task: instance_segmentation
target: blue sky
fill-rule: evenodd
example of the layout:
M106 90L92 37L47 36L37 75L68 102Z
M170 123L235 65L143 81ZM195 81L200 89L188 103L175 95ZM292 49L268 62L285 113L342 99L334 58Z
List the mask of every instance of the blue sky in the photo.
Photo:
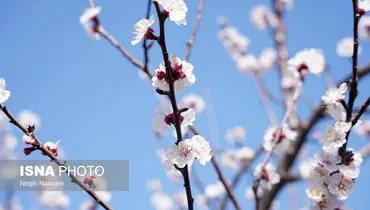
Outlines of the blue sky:
M114 209L151 209L146 184L148 179L158 178L163 181L164 189L169 194L181 189L182 185L171 182L166 176L155 153L158 148L172 144L175 140L170 136L159 141L154 139L151 130L151 124L155 109L159 103L148 82L140 80L137 75L138 70L129 63L105 40L93 41L86 35L79 22L79 17L88 5L87 1L0 1L0 24L2 28L0 35L0 77L6 78L8 88L13 94L6 104L15 113L28 108L42 117L41 129L37 134L41 140L45 141L61 139L68 159L126 159L130 161L130 192L114 192L111 204ZM247 130L247 138L246 145L255 148L261 143L264 132L269 123L259 100L252 78L240 75L235 69L235 65L223 48L217 37L218 28L216 24L216 18L221 15L226 16L231 24L235 26L251 40L249 51L257 55L266 47L273 47L270 31L261 31L252 26L249 20L249 12L252 6L261 3L269 4L271 1L246 1L238 0L230 1L215 0L206 2L204 14L197 40L192 53L191 59L197 79L196 84L179 95L194 92L204 97L208 105L207 110L197 117L196 124L200 131L214 146L226 148L233 147L223 140L226 129L242 124ZM340 39L352 35L352 8L351 1L322 0L294 1L294 9L288 12L286 17L288 45L290 55L304 48L313 47L322 49L335 81L351 72L351 62L336 55L336 44ZM145 15L147 0L112 1L95 1L103 8L100 17L105 28L111 33L136 57L141 60L143 56L141 46L130 46L133 24ZM178 26L172 22L167 23L167 37L169 51L180 56L184 55L186 47L185 41L190 35L198 1L188 0L188 26ZM369 162L365 162L360 177L356 182L356 192L351 195L347 204L354 209L364 209L364 195L368 194L370 181L366 177L370 176ZM326 87L324 79L312 75L305 81L304 96L318 102ZM217 178L210 164L204 167L196 164L197 171L206 184L214 183ZM251 176L246 176L236 192L244 209L252 209L253 203L244 199L243 194L245 188L251 181ZM278 95L276 68L264 76L267 87ZM155 45L150 52L150 69L155 69L161 61L159 48ZM360 40L363 51L359 59L360 64L370 63L369 42L365 40ZM78 209L79 204L89 197L83 192L71 193L72 203L69 209ZM370 79L365 79L360 86L361 90L357 101L358 105L367 97ZM350 147L359 148L368 142L352 133ZM26 210L30 209L29 204L33 197L32 193L18 193ZM301 100L300 105L301 116L306 117L310 110ZM300 206L306 203L303 188L299 187ZM286 206L287 193L281 193L282 209ZM329 121L325 121L316 128L323 131ZM311 153L319 150L318 144L312 143ZM274 107L281 119L282 111L278 107ZM22 159L22 144L17 151ZM231 178L232 171L225 171L227 176ZM35 154L32 158L43 158ZM1 193L0 201L5 198ZM22 136L15 129L17 136ZM199 193L194 188L194 195Z

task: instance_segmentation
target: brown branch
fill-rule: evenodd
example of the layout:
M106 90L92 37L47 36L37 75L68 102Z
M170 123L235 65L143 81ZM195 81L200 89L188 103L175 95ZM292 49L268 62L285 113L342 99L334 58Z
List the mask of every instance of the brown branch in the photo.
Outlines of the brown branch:
M308 135L312 129L319 121L325 117L325 110L323 105L321 104L312 114L310 118L308 119L306 123L300 125L298 132L297 139L293 148L292 152L284 155L284 156L279 163L278 167L278 171L283 172L287 172L291 168L295 161L299 152L306 140ZM271 191L265 194L261 201L261 210L268 210L270 207L272 202L283 187L286 184L281 182L273 187ZM357 74L359 81L366 76L370 74L370 64L367 64L358 70ZM348 81L352 76L352 74L347 76L338 82L337 85L338 86L344 82Z
M154 76L149 72L151 72L148 66L147 68L144 67L146 66L138 61L122 47L114 37L100 27L99 28L99 33L116 48L117 48L120 53L130 62L135 66L142 70L149 78L152 78ZM227 184L221 171L216 171L216 172L218 175L220 180L223 179L225 184L224 185L225 189L227 189ZM213 164L215 168L219 168L216 159L212 158L212 164ZM148 49L152 46L154 42L152 40L146 48ZM192 130L194 134L196 134L193 129L197 129L195 127L191 127L193 128ZM233 195L232 191L231 194L232 195ZM147 71L144 70L146 69Z
M352 68L352 77L349 83L350 90L349 91L349 97L346 110L346 122L350 122L352 117L353 108L356 97L357 99L358 91L358 74L357 70L358 56L358 23L361 16L360 15L357 10L358 10L358 1L356 0L352 0L353 10L353 45ZM342 147L340 148L338 152L341 157L344 158L347 149L348 139L350 133L350 129L346 135L346 141Z
M353 116L352 122L352 126L356 125L356 124L361 116L366 112L368 107L369 107L370 103L370 98L369 96L363 105L362 105L360 109L354 117Z
M358 45L359 47L358 38L358 23L360 18L360 14L357 12L358 8L358 1L356 0L352 0L353 4L353 45L354 51L353 49L352 64L352 78L350 82L350 89L349 96L347 113L346 118L346 120L348 123L351 119L352 115L352 111L355 100L358 94L358 74L357 70L358 60Z
M145 65L140 62L133 57L115 38L114 36L110 34L101 26L98 29L99 34L105 39L111 43L124 57L135 66L139 68L140 69L142 69L145 74L150 78L154 77L153 76L147 68L145 68Z
M197 10L197 15L193 30L191 35L187 42L187 49L184 58L185 61L187 61L189 60L191 51L196 39L197 34L201 20L204 7L204 4L205 0L199 0L199 4Z
M109 32L105 30L101 23L100 19L97 17L93 19L94 23L94 30L98 33L120 52L129 62L140 69L142 69L145 74L150 78L154 77L153 76L150 72L147 67L147 62L149 61L145 61L145 65L137 60L121 45L113 35L109 34ZM94 0L89 0L89 5L90 7L94 7ZM143 47L146 48L148 47Z
M68 168L65 162L60 160L51 152L46 148L44 146L38 139L34 134L33 132L29 132L26 128L21 125L11 112L9 112L5 105L1 104L0 103L0 108L5 115L9 118L10 122L20 129L24 134L30 137L36 141L33 145L36 149L41 151L44 154L49 157L51 161L55 163L59 166L63 166L66 168ZM105 202L101 200L95 192L86 186L77 178L73 175L72 176L68 170L65 173L70 177L72 182L76 183L78 185L86 192L98 203L105 209L108 210L112 210L112 208Z
M255 155L247 162L242 165L239 170L234 176L232 179L231 186L232 189L236 189L235 188L238 184L243 174L245 174L249 169L252 163L263 153L264 149L262 146L255 152ZM224 210L226 208L227 200L228 202L228 197L226 194L222 199L221 201L218 209L220 210Z
M211 161L215 169L219 179L222 183L226 190L228 196L232 201L235 208L235 209L239 210L241 209L239 204L237 201L235 196L226 179L223 174L217 161L214 155L212 155ZM193 126L188 126L195 135L200 135L200 134L197 129Z
M174 115L174 126L176 131L177 137L176 145L182 140L182 136L180 118L181 113L177 106L175 89L174 86L174 78L173 78L171 65L169 61L169 55L167 49L165 35L165 21L167 17L162 14L159 4L155 1L154 3L159 21L160 35L158 39L158 43L161 48L162 55L166 70L166 75L169 86L169 91L167 95L171 103ZM188 208L189 210L193 210L194 204L194 200L192 194L190 180L189 176L188 165L187 164L184 168L180 168L175 165L176 169L180 171L183 177L184 185L186 192Z

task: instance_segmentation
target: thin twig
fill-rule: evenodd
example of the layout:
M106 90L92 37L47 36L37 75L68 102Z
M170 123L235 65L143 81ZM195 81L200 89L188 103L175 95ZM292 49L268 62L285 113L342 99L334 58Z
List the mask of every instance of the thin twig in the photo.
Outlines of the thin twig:
M252 76L255 82L257 89L259 93L260 100L264 107L266 113L269 119L271 124L273 125L277 125L277 119L275 114L273 110L270 105L270 102L263 91L264 90L263 87L262 81L260 77L260 76L254 74L253 76Z
M231 184L231 188L234 189L238 184L243 174L245 174L249 169L252 163L262 154L263 154L264 149L262 146L257 149L254 156L247 162L242 165L239 170L234 176L232 179ZM226 208L227 200L228 202L228 197L226 194L221 200L218 210L223 210Z
M124 47L120 45L116 39L115 40L114 36L105 31L101 25L100 26L98 32L99 32L101 36L111 43L114 47L118 49L118 50L127 60L140 69L151 79L154 76L149 72L151 72L149 68L150 67L146 67L147 71L145 71L145 65L140 62L133 57ZM217 173L220 180L224 185L225 189L227 189L228 185L224 178L222 171L217 171L216 169L216 173ZM213 163L215 169L220 167L217 166L219 165L216 159L212 158L212 165ZM235 197L231 191L229 191L231 190L227 191L230 198ZM152 40L147 47L148 49L152 46L154 42ZM196 128L192 126L192 130L194 134L197 134L194 132ZM237 204L233 203L235 204L233 205L239 205Z
M134 58L117 40L116 38L107 31L104 28L101 23L100 19L97 17L93 19L94 23L94 28L96 31L98 33L112 45L132 64L140 69L142 69L145 74L150 78L154 77L153 76L148 69L147 66L142 63ZM90 7L94 7L94 0L89 0L89 5Z
M285 125L290 117L294 110L294 108L300 94L302 84L296 90L290 101L289 100L290 104L287 104L287 109L282 121L277 130L277 134L275 136L273 141L273 145L270 151L266 154L261 168L264 169L268 163L273 153L273 152L279 141L279 138L281 138L281 134L283 126ZM261 175L257 177L256 178L253 185L253 190L255 194L256 206L256 210L259 210L259 199L257 193L262 177L263 177L261 172Z
M356 124L361 116L366 112L368 107L369 107L370 103L370 98L369 96L363 105L362 105L360 109L354 117L353 116L352 122L352 126L356 125Z
M30 137L36 141L33 145L36 149L41 151L44 154L49 157L51 161L55 163L59 166L63 166L66 168L68 168L65 162L58 159L57 158L53 153L46 148L44 146L38 139L33 132L28 132L28 130L20 124L20 123L14 116L11 112L9 112L5 105L1 104L0 103L0 108L5 115L9 118L10 122L20 129L24 134ZM108 210L112 210L112 209L106 202L102 201L96 193L92 190L86 186L77 178L73 175L67 170L65 173L70 177L72 182L76 183L78 185L86 192L98 203L105 209Z
M147 39L144 39L142 47L143 47L144 53L144 66L143 70L151 79L151 75L146 72L149 72L148 67L149 61L149 57L148 52L149 54L149 48L150 48L148 44L147 46ZM151 11L152 1L153 0L148 0L148 2L146 14L146 19L149 19Z
M174 79L172 74L171 65L169 61L169 55L167 50L165 34L165 24L166 16L162 15L162 13L159 4L155 1L154 3L159 21L160 35L157 41L161 48L162 55L166 70L166 75L169 86L169 90L167 95L171 103L174 116L174 126L176 131L177 137L176 145L182 141L182 135L180 119L180 112L177 105L176 99L176 95L174 85ZM189 210L193 210L194 206L194 200L192 194L190 180L189 176L188 165L187 164L184 168L180 168L175 165L176 169L180 171L183 177L184 185L186 192L188 208Z
M201 20L204 7L204 4L205 0L199 0L199 4L197 10L197 15L193 30L191 35L187 42L187 49L184 58L185 61L187 61L189 60L191 51L196 39L197 33L199 29L199 27Z
M349 83L350 90L349 91L349 97L346 110L346 122L350 122L352 117L353 108L356 97L357 99L358 91L358 72L357 68L358 58L358 45L359 47L358 38L358 23L361 16L358 12L358 1L356 0L352 0L353 10L353 46L352 67L352 77ZM338 152L341 157L344 158L347 149L348 139L350 133L350 129L346 135L346 141L343 145L339 150Z
M277 53L277 59L280 75L279 73L280 79L281 82L282 78L287 70L288 49L287 48L285 42L286 38L284 22L284 15L283 11L284 5L280 0L272 0L273 8L275 14L278 20L278 25L276 29L274 31L274 38L275 46ZM283 90L283 88L281 85L281 89Z
M113 35L109 34L101 25L99 28L98 26L98 31L101 36L112 44L127 60L140 69L142 69L145 74L150 78L154 77L153 76L148 69L149 68L145 68L145 65L140 62L133 57L116 39Z
M239 210L241 209L239 203L238 203L234 194L222 172L218 163L216 160L214 155L212 155L211 161L218 175L218 177L221 182L225 188L228 196L232 201L235 208L235 209ZM199 135L199 133L197 129L193 126L188 126L195 135Z

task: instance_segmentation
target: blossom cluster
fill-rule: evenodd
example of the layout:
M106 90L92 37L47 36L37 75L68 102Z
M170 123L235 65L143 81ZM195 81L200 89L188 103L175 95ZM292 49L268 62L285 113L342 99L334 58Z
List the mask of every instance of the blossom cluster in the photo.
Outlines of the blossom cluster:
M237 65L238 69L241 73L262 73L272 68L276 61L276 52L271 48L265 48L260 54L258 58L254 55L248 52L248 49L250 42L248 38L239 32L237 28L233 26L227 24L226 18L220 16L219 23L221 27L221 31L217 34L222 43L225 48Z
M344 107L344 100L347 86L344 82L339 88L335 87L328 90L322 98L324 104L329 114L335 120L334 124L329 126L325 136L319 141L322 145L322 150L314 155L314 156L306 165L307 172L304 177L308 179L309 184L306 190L307 196L313 201L312 210L346 210L350 209L344 205L343 200L347 199L349 195L354 191L354 181L359 175L360 171L360 167L363 161L362 156L357 152L352 149L348 149L342 153L340 151L347 140L347 135L353 124L345 121L345 115L346 111Z
M165 102L155 110L155 117L152 124L153 129L156 134L160 136L165 135L170 127L176 128L176 134L179 141L174 145L160 153L163 167L170 174L176 174L177 169L185 167L187 164L190 168L195 159L199 160L201 164L205 165L211 158L211 148L209 144L204 138L199 135L192 136L191 138L182 139L187 130L188 126L193 125L196 113L203 111L205 102L199 97L195 95L189 95L184 98L179 106L173 100L171 103ZM192 64L180 58L173 54L168 54L168 60L163 60L158 69L156 69L155 74L151 79L153 88L159 93L161 92L170 97L176 97L175 93L193 85L196 79L193 73L194 68ZM179 25L186 25L187 7L183 0L155 0L154 2L163 8L160 14L160 23L167 18ZM150 40L157 40L160 45L165 44L159 42L158 38L154 33L152 26L155 20L152 16L150 19L141 19L135 25L135 36L131 44L135 45L143 39Z
M302 84L302 82L306 76L310 73L318 75L325 71L326 65L325 57L320 49L312 48L307 48L309 49L304 49L298 52L292 57L288 61L287 67L287 71L283 73L283 77L281 81L281 85L286 93L290 96L297 91L297 90Z

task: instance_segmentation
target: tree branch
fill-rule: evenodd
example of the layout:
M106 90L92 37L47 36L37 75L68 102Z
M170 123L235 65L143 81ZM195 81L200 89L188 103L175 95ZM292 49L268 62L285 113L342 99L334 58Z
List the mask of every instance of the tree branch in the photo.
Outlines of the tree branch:
M174 126L176 131L177 137L176 145L182 141L182 136L180 118L180 112L177 105L176 99L176 95L174 85L174 79L172 74L171 65L169 61L169 55L167 49L165 35L165 23L166 17L162 13L159 4L155 1L154 3L159 21L160 35L157 41L161 48L162 55L163 59L166 69L166 76L168 80L169 88L169 92L168 97L171 103L174 115ZM184 168L180 168L175 165L176 169L180 171L183 177L185 190L186 190L188 209L193 210L193 206L194 200L192 196L190 180L189 175L188 166L187 164Z
M187 42L187 49L184 58L185 61L187 61L189 60L191 51L196 39L196 37L199 27L201 20L204 7L204 4L205 0L199 0L199 4L197 10L197 15L193 30L191 35Z
M317 108L315 109L306 123L300 125L298 132L297 139L291 153L285 154L283 158L279 162L278 171L283 172L287 172L291 168L294 163L301 148L305 142L307 138L307 136L315 125L322 119L325 117L324 111L325 111L323 104L322 104ZM283 187L286 183L280 183L275 185L270 192L266 193L261 201L262 205L260 210L268 210L270 207L272 202L279 192ZM359 81L370 73L370 64L367 64L358 70L357 74ZM345 77L337 83L337 87L344 82L348 81L352 76L352 74Z
M240 210L241 210L239 203L237 201L235 196L226 179L223 174L217 161L216 160L214 155L212 153L212 156L211 161L215 169L219 179L222 183L226 190L228 196L232 201L235 208L235 209ZM189 126L189 127L195 135L199 135L200 134L197 129L193 126Z
M44 154L49 157L51 161L55 163L59 166L63 166L66 168L68 168L65 162L60 160L51 152L46 148L44 146L38 139L33 132L28 132L28 130L19 123L19 122L14 116L11 112L9 112L5 105L1 104L0 103L0 108L5 115L9 118L10 122L20 129L24 134L30 137L36 141L33 145L36 149L41 151ZM70 177L72 182L76 183L78 185L86 192L98 203L105 209L108 210L112 210L112 209L108 204L101 200L95 192L86 186L78 179L67 170L65 173Z

